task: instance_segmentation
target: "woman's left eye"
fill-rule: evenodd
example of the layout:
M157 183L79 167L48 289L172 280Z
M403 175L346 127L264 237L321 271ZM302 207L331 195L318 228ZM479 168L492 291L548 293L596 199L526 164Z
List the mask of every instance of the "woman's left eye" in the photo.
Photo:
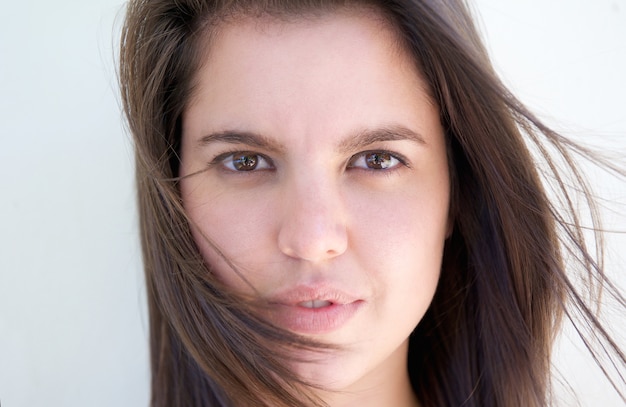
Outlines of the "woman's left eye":
M388 152L384 151L370 151L368 152L364 152L352 157L348 165L349 168L358 168L374 170L384 170L393 168L403 163L399 158Z

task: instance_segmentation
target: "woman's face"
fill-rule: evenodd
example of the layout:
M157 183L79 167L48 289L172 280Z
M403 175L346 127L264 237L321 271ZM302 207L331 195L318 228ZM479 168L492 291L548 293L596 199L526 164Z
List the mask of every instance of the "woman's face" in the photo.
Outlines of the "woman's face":
M430 99L425 84L409 56L398 45L391 29L373 15L364 13L338 14L286 22L245 18L222 26L198 72L196 93L184 115L181 176L203 171L180 181L184 205L194 226L194 237L216 276L238 292L259 297L271 304L266 317L281 327L343 348L320 356L315 362L298 364L294 369L306 378L333 389L370 388L394 375L405 378L408 336L426 312L437 286L444 242L449 229L449 181L445 143L437 107ZM202 236L207 235L239 271L232 270Z

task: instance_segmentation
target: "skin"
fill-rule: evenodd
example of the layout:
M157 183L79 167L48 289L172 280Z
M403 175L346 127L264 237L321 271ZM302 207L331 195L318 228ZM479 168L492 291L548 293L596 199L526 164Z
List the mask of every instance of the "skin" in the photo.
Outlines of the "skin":
M237 292L267 299L270 304L299 288L312 295L339 292L356 305L337 324L305 325L305 335L343 347L317 356L314 361L294 364L293 369L305 378L330 390L319 394L332 406L417 406L406 372L408 337L429 307L438 281L444 242L449 232L449 178L443 129L439 121L439 114L413 61L399 46L393 31L372 12L340 12L289 22L241 18L223 25L210 45L198 74L196 92L183 117L181 192L201 252L219 278ZM289 329L280 310L266 314L272 321ZM237 273L215 252L207 237L236 265Z

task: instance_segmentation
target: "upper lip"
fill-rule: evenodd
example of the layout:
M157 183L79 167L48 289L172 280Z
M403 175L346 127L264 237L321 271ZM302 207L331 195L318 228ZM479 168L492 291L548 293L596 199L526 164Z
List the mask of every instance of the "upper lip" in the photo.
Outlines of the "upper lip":
M348 304L360 300L360 298L352 294L338 288L326 285L308 286L304 285L300 285L283 290L269 297L267 301L271 304L275 304L293 306L297 306L305 302L316 301L327 301L333 304Z

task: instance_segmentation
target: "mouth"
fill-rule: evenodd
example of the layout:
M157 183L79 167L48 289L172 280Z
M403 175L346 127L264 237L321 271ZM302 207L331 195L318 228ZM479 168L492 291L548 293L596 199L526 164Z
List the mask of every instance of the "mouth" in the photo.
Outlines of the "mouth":
M339 290L328 288L298 287L278 294L269 301L270 308L268 315L271 321L281 327L297 333L314 335L327 333L338 330L350 322L364 306L365 302L357 297Z

